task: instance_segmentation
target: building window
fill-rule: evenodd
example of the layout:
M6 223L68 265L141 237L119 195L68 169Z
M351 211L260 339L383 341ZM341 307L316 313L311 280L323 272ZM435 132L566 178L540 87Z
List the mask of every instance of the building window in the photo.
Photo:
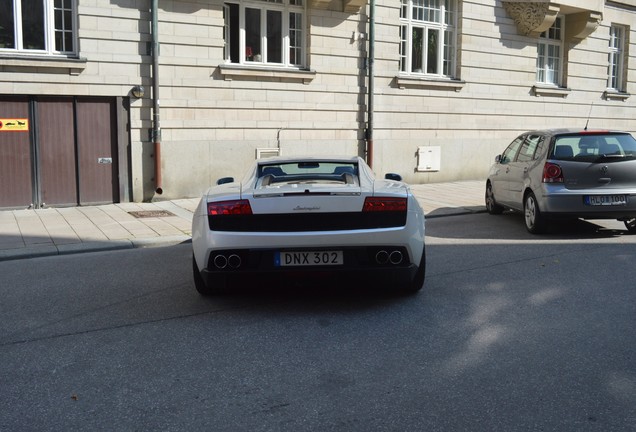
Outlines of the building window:
M224 4L224 37L225 43L224 58L227 63L294 67L304 66L304 50L305 42L304 19L304 0L253 0L251 1L229 2Z
M72 54L76 52L76 5L75 0L3 0L0 4L0 53L5 51L34 54Z
M400 12L400 71L409 74L420 74L437 77L453 78L455 74L456 42L456 0L402 0Z
M612 90L619 91L625 91L625 59L626 35L627 33L625 27L616 25L612 25L610 28L609 49L608 58L608 80L607 87Z
M537 66L537 75L536 77L537 83L557 86L561 85L563 66L563 35L564 33L562 17L557 17L553 25L546 31L540 34L538 45Z

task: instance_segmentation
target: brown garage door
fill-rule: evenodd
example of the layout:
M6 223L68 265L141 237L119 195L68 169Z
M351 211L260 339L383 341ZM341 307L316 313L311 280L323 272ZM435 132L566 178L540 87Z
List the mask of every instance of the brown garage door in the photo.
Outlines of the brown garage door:
M18 208L32 206L65 206L110 203L119 201L120 186L118 173L117 144L118 133L116 103L115 98L33 97L0 97L0 121L7 120L12 121L28 119L27 126L20 129L0 127L0 208Z
M26 129L14 129L14 123L29 118L29 103L27 98L0 98L0 120L3 124L0 128L0 207L28 207L33 201L33 193L30 136L30 126Z
M118 200L118 184L116 180L116 169L117 165L116 156L115 123L114 100L82 98L77 100L76 110L77 116L77 137L79 180L79 204L92 204L113 202Z
M69 98L40 98L37 102L37 121L36 125L37 137L37 152L40 198L42 204L50 206L57 205L77 205L76 169L75 160L75 141L74 137L73 100Z

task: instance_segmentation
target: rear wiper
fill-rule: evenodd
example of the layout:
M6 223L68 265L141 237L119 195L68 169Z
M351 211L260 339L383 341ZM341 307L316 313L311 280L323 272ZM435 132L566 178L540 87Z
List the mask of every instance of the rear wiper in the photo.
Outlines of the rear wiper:
M630 159L630 160L634 159L634 155L613 154L602 154L604 155L600 155L596 158L596 162L606 161L610 162L611 161L625 160Z

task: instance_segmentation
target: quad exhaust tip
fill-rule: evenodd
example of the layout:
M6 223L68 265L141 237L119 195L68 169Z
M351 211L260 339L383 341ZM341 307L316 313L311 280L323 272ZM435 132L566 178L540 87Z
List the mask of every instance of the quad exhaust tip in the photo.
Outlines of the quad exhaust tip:
M389 256L389 261L392 263L390 264L396 265L400 264L402 261L403 257L401 252L396 250L396 251L391 252Z
M227 258L223 255L220 254L215 256L214 261L213 261L215 266L219 269L223 269L227 266L228 262Z
M385 250L381 250L376 253L375 258L377 264L381 265L385 265L389 263L393 265L400 265L403 261L403 255L401 251L397 250L389 251Z
M233 269L239 268L242 264L242 260L240 256L236 254L230 254L228 257L222 254L218 254L214 257L213 262L217 269L224 269L228 267L228 266Z
M236 268L240 267L241 263L241 257L235 254L233 254L228 257L228 265L232 268L236 269Z
M377 252L375 259L376 259L376 263L379 264L383 265L387 263L389 259L389 254L386 250L381 250Z

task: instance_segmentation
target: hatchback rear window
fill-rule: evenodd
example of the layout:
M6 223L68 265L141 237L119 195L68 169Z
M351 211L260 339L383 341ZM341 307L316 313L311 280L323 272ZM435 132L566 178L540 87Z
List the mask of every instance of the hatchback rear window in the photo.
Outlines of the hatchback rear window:
M590 162L631 159L636 158L636 140L629 134L579 134L571 135L557 136L551 154L551 159L558 160L566 160Z

